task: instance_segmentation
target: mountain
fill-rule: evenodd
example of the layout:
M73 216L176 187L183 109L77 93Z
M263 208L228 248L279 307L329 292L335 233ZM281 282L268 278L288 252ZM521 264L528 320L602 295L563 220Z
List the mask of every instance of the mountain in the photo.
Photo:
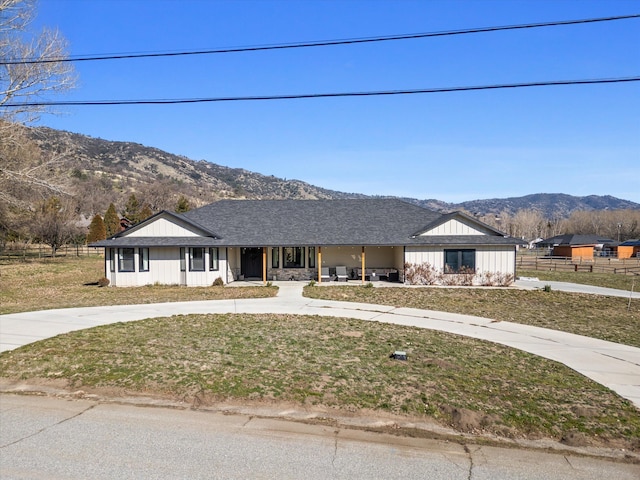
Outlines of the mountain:
M185 196L192 206L200 206L222 198L272 199L277 198L312 199L364 198L362 194L341 192L317 187L305 182L268 176L242 169L222 166L202 160L198 161L131 142L110 141L69 132L40 127L26 129L26 135L42 154L41 163L50 158L49 182L54 183L72 195L82 199L79 208L84 215L103 213L110 202L121 208L131 193L135 193L139 200L150 205L152 210L173 209L179 196ZM407 201L438 211L446 212L462 209L475 215L499 214L504 211L512 214L522 209L536 209L549 218L567 217L576 210L599 210L640 209L640 204L610 196L596 196L576 197L571 195L539 193L525 196L500 199L475 200L454 204L432 199L402 198Z
M539 193L518 197L513 197L501 199L492 199L468 201L457 205L459 207L476 215L498 214L504 211L513 214L519 210L528 209L539 210L546 218L565 218L575 211L640 209L640 204L608 195L604 196L593 195L581 197L558 193Z

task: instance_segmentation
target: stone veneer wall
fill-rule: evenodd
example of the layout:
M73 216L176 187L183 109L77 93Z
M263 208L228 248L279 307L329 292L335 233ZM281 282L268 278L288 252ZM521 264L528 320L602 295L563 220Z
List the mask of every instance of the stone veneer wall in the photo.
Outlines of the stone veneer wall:
M269 268L267 271L267 281L283 281L287 280L302 281L318 280L318 270L315 268Z

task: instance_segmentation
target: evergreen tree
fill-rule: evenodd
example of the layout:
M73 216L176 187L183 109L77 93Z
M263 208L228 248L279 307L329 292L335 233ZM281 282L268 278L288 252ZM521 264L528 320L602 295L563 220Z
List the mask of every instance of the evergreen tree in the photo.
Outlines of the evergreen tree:
M104 217L104 221L106 232L106 237L110 237L114 235L120 231L120 219L116 211L115 207L113 203L111 203Z
M184 195L181 195L176 205L176 207L175 211L178 213L183 213L188 211L192 208L191 207L188 200L187 199Z
M153 214L149 205L150 204L145 204L142 210L140 211L139 216L139 221L142 221L152 216Z
M124 212L124 216L134 224L138 222L140 215L140 205L134 193L132 193L129 198L125 206Z
M102 218L98 213L93 218L89 227L89 231L87 235L87 243L90 243L106 239L106 229L105 224Z

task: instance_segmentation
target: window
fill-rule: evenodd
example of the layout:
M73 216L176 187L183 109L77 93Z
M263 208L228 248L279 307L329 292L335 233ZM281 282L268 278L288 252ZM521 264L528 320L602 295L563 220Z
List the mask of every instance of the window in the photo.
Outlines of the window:
M218 248L216 247L212 247L210 248L209 249L209 270L211 271L215 271L219 270L219 261Z
M445 268L444 273L470 273L475 272L475 255L476 251L471 249L460 249L458 250L445 250Z
M122 248L118 250L118 272L135 272L135 248Z
M149 249L147 248L139 248L139 271L142 272L148 272L149 270Z
M200 247L196 248L189 248L189 271L205 271L204 248Z
M315 268L316 264L316 258L315 247L308 247L308 268Z
M279 268L279 251L280 251L279 247L273 247L271 251L272 253L272 268Z
M304 268L304 247L283 247L283 266L286 268Z
M115 272L115 250L111 248L109 249L108 250L108 254L109 266L110 272Z
M180 254L180 271L182 272L186 271L186 263L185 258L186 254L186 250L183 246L182 248L181 246L179 256Z

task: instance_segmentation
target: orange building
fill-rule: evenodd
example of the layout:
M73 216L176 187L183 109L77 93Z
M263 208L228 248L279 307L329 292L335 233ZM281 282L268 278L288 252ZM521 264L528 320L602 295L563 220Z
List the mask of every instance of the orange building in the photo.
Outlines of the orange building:
M595 235L582 235L567 234L560 235L546 239L538 243L538 247L546 247L552 250L552 256L568 257L574 260L589 260L593 259L595 251L600 251L606 243L615 243L612 239L603 238Z
M640 240L629 240L622 243L617 247L617 256L621 259L625 258L640 257Z

